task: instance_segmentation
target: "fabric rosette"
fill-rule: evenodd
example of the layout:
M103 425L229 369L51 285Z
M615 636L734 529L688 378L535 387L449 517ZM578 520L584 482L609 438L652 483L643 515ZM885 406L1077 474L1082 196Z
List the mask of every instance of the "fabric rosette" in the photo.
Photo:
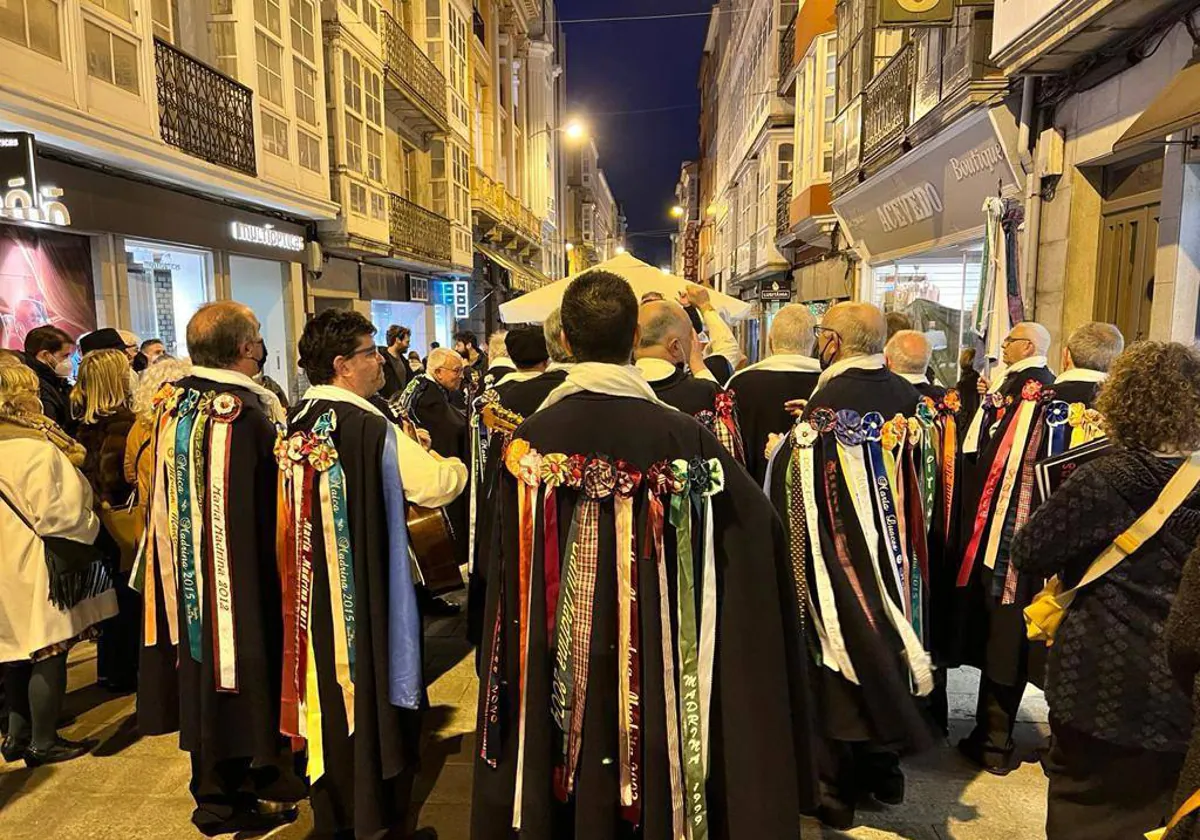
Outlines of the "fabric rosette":
M588 462L583 471L582 489L585 495L589 498L595 500L605 499L613 494L617 482L616 469L612 462L602 457L595 457Z
M309 463L318 473L327 471L338 461L338 451L326 440L310 440L308 456Z
M837 418L835 434L839 442L846 446L857 446L862 444L866 438L863 427L863 418L859 413L847 408L837 412Z
M923 434L923 428L920 420L914 417L905 419L897 415L898 419L905 424L907 433L907 443L914 447L920 445Z
M811 421L803 420L798 420L793 427L793 438L797 446L801 448L809 448L813 446L819 436L816 426Z
M945 411L956 414L960 411L962 403L960 393L955 389L951 388L946 391L942 401L941 406Z
M717 416L712 410L702 410L694 415L695 419L708 430L713 431L717 422Z
M542 457L540 475L541 482L551 490L567 483L570 473L568 456L561 453L550 453Z
M615 463L616 473L616 491L618 495L625 497L632 497L642 482L642 473L633 465L619 458Z
M171 383L164 383L152 398L152 405L157 409L162 409L168 411L173 411L177 405L179 397L183 390Z
M1003 407L1006 401L1004 396L998 392L994 392L984 395L982 401L983 405L994 410Z
M831 408L825 407L819 407L812 411L809 419L818 433L826 433L836 430L838 423L838 416Z
M1024 384L1021 391L1021 399L1027 401L1036 401L1040 399L1044 385L1036 380L1027 380Z
M863 415L860 427L863 436L865 440L873 442L881 440L886 423L881 413L873 411Z
M933 422L937 414L937 407L932 398L926 396L921 398L916 407L915 416L923 422Z
M290 467L291 462L289 456L289 440L280 430L276 435L276 440L273 449L273 454L280 469L286 469Z
M300 432L296 432L287 440L287 456L290 461L299 464L307 459L312 447L312 441L308 436Z
M520 477L520 466L522 458L531 451L531 446L528 441L520 438L515 438L509 442L506 450L504 462L507 470L515 477Z
M532 487L536 487L540 479L542 464L542 456L535 449L531 448L519 459L517 477L525 484Z
M1056 400L1049 403L1046 410L1046 421L1049 426L1060 426L1064 425L1069 421L1071 406L1064 401Z
M704 459L696 456L688 464L688 480L692 494L707 497L715 495L724 489L724 477L722 465L718 459Z
M176 408L176 413L180 416L186 416L192 414L196 409L199 402L200 396L199 392L193 389L188 389L179 396Z
M680 495L684 494L688 491L689 483L688 470L689 472L689 465L687 461L683 459L675 459L670 463L671 471L670 477L671 481L670 492L675 495Z
M337 424L337 415L331 408L321 415L314 424L312 428L312 432L313 436L319 439L324 440L328 439L336 428Z
M212 417L220 422L231 423L241 414L243 406L241 399L231 393L223 393L213 397L208 404Z
M649 467L645 475L645 480L650 492L657 496L664 496L672 493L673 479L672 465L664 460L653 464Z
M584 474L585 469L588 461L587 457L581 454L576 454L569 457L567 463L567 475L565 483L570 487L578 489L582 487Z
M884 450L892 450L896 448L898 444L902 442L903 438L897 426L896 420L892 419L885 422L878 438ZM873 440L876 438L867 438Z
M718 416L728 416L732 414L734 409L735 403L733 393L729 391L723 390L718 392L714 399L714 408Z
M1071 403L1068 408L1068 417L1067 422L1073 427L1077 427L1081 425L1086 408L1085 403Z

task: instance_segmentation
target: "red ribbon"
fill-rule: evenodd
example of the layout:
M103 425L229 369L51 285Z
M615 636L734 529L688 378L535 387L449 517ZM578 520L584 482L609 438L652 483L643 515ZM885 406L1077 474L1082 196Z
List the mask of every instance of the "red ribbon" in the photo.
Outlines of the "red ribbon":
M986 528L989 517L992 500L1006 467L1009 454L1012 448L1018 424L1017 414L1014 414L1013 419L1008 425L991 464L988 475L977 510L971 539L962 559L956 587L962 588L968 585L974 566L979 545Z
M876 630L876 621L854 568L845 537L845 527L841 517L837 494L837 475L838 467L836 461L825 461L824 478L826 502L837 556L841 567L853 590L870 627Z
M288 556L295 561L289 563L284 580L284 674L281 702L281 732L296 738L301 737L300 720L300 705L306 689L308 622L312 583L312 488L315 471L306 461L303 467L301 481L301 499L299 516L292 520L292 548Z
M556 615L561 583L561 567L557 513L556 492L554 485L546 484L543 513L545 602L547 639L553 639L556 628Z

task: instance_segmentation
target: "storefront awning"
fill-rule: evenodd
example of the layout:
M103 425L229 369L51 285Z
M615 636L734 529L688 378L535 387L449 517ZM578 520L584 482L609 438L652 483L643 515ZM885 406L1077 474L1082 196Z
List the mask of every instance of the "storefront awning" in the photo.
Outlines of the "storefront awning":
M483 245L475 244L476 251L497 263L509 271L512 289L527 292L532 291L550 282L548 278L539 272L518 262L515 258L498 249Z
M1200 62L1194 59L1178 72L1170 83L1154 98L1150 104L1122 135L1112 148L1118 152L1148 143L1161 142L1169 135L1200 123Z

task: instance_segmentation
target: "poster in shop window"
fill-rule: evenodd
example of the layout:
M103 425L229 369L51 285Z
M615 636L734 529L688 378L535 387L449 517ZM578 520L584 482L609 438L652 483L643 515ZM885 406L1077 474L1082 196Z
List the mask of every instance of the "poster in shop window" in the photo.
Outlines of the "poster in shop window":
M12 225L0 225L0 348L23 351L25 337L31 329L48 324L61 328L74 338L96 329L95 298L92 277L89 241L86 237L30 229Z

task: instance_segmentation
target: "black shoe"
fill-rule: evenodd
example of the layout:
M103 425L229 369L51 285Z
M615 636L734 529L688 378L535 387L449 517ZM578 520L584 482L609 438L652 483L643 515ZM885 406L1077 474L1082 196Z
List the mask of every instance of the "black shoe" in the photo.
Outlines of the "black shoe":
M298 818L299 807L291 803L261 803L261 807L243 811L237 811L227 818L220 820L210 820L193 818L193 822L199 831L208 837L245 832L252 834L264 833L280 826L292 823Z
M424 603L423 608L423 612L426 617L436 618L445 617L451 617L459 615L462 610L461 606L445 600L445 599L433 597Z
M78 742L59 737L53 745L45 749L40 749L30 746L25 750L24 759L26 766L32 768L47 764L63 762L77 758L90 752L97 743L93 741L86 741Z
M5 736L0 747L0 756L2 756L5 762L12 763L22 759L24 757L29 746L29 741L26 739L18 740L10 736Z
M878 780L871 786L871 793L876 800L883 804L895 806L901 805L904 801L905 795L905 778L902 773L898 772Z
M824 825L838 831L847 831L853 828L855 812L853 808L842 805L833 805L823 804L818 807L815 817Z
M1014 769L1011 765L1011 751L1005 751L984 747L978 740L968 737L960 740L957 746L958 752L971 763L981 769L993 775L1000 776L1007 776Z

